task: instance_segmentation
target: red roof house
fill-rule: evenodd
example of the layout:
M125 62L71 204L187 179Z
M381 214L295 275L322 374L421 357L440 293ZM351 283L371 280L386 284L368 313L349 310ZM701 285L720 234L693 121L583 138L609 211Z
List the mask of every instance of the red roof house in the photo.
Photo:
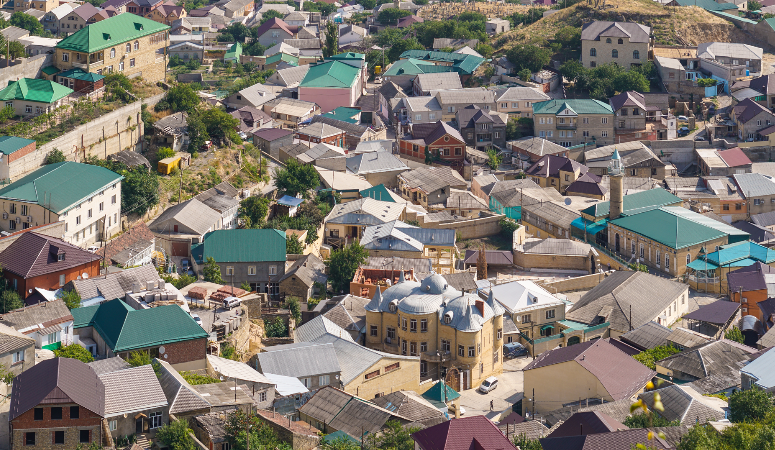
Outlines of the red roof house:
M500 430L486 416L473 416L464 418L455 419L424 429L411 435L420 450L516 450L516 448Z
M432 123L412 124L410 133L399 140L399 149L401 154L420 159L425 159L425 149L430 151L434 156L438 156L443 161L445 161L462 164L465 159L466 151L466 144L459 131L442 121Z

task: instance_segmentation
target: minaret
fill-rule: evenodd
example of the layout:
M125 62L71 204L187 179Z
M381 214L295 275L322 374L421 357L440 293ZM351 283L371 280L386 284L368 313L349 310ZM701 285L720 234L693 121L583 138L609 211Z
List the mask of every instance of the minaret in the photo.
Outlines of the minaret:
M623 181L624 173L618 149L615 150L608 168L608 172L610 179L610 198L609 219L615 219L621 216L623 209Z

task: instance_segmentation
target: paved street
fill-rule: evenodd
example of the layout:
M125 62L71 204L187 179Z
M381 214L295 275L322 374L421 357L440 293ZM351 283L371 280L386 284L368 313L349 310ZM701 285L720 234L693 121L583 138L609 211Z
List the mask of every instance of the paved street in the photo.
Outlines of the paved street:
M477 386L461 393L460 405L466 410L465 416L484 415L491 419L496 418L505 410L510 410L513 404L521 399L523 395L523 374L522 369L533 360L529 357L522 357L508 360L504 364L504 373L497 377L499 386L494 390L486 394L479 392ZM490 411L490 400L494 402L494 409Z

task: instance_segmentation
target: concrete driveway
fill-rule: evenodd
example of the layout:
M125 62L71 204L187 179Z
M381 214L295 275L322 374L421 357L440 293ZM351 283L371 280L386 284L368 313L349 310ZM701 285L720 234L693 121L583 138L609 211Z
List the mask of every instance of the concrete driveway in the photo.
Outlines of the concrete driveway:
M228 322L231 317L241 315L241 308L236 308L231 310L227 310L221 307L217 308L216 310L210 309L198 308L191 306L190 308L191 314L196 314L201 318L203 329L208 333L212 331L213 323L220 321L224 322Z
M461 392L460 404L466 411L465 416L484 415L491 419L497 418L503 411L510 410L513 404L520 400L523 396L523 374L522 369L533 360L529 357L522 357L508 360L504 364L504 372L498 378L498 388L486 394L479 392L477 387ZM490 401L493 401L493 411L490 411Z

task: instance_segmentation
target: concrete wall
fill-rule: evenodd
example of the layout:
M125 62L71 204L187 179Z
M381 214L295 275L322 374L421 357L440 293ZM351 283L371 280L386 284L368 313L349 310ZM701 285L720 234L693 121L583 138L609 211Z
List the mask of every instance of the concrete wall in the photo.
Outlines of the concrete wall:
M64 234L64 221L57 222L37 227L30 228L23 231L34 231L41 234L58 238L62 238ZM0 239L0 253L4 250L20 237L23 233L17 233Z
M55 148L61 151L69 161L81 161L87 156L95 156L105 160L109 155L125 150L141 150L143 133L143 123L140 117L141 109L141 104L146 104L150 107L156 104L165 94L159 94L150 98L130 104L98 118L71 131L39 147L33 152L16 161L10 169L10 178L15 180L41 167L46 155Z
M40 77L42 68L53 65L53 54L45 54L27 58L23 58L16 61L16 65L0 68L0 87L5 88L10 81L17 81L21 78L36 78Z
M498 214L488 217L465 220L458 220L453 222L443 223L436 223L438 222L429 223L424 227L423 216L420 216L415 219L407 217L410 220L419 220L422 228L452 229L456 230L457 238L459 240L474 239L494 235L500 232L501 228L499 222L503 215Z
M605 279L609 275L614 272L600 272L598 273L551 282L538 282L538 284L542 286L551 293L580 291L592 289Z

